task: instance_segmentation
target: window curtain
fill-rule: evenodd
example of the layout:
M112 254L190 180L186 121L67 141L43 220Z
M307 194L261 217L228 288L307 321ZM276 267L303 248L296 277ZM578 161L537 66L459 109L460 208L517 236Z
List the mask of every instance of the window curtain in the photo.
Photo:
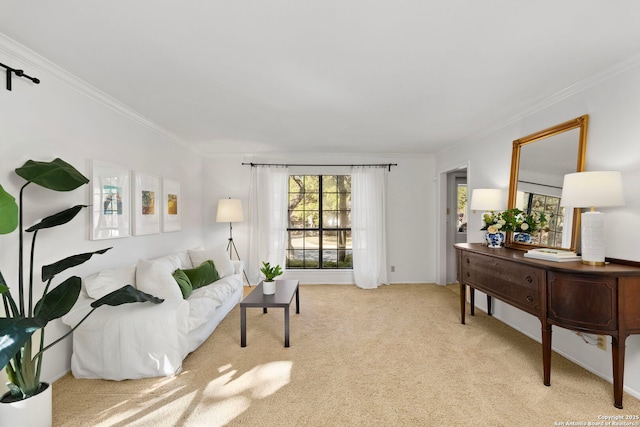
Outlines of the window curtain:
M249 204L249 220L250 224L249 247L246 270L249 279L252 284L257 284L262 278L259 270L264 260L274 265L280 265L285 270L286 234L288 211L288 187L289 173L287 167L253 167L251 170Z
M386 203L386 184L387 172L385 168L353 167L351 177L351 217L353 256L353 267L356 285L361 288L369 289L377 288L380 284L388 284L386 270L386 221L385 217Z

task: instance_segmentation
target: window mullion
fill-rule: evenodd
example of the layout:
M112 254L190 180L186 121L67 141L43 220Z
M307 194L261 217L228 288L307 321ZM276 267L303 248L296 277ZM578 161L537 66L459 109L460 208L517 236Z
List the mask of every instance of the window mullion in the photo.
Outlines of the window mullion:
M319 262L318 264L320 269L324 269L323 262L323 216L324 218L323 209L323 175L319 175L318 178L319 184L318 188L319 188L318 200L319 212L318 228L319 248Z

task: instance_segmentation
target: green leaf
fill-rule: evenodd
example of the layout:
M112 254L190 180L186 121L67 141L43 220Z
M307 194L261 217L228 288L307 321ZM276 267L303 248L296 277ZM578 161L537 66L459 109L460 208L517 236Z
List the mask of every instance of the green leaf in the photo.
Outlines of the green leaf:
M26 162L23 166L14 170L17 174L26 180L52 190L59 191L71 191L90 181L76 169L72 166L59 158L57 158L50 162L42 162L30 160Z
M92 252L75 255L68 257L53 264L47 265L42 267L42 281L45 282L53 277L58 274L70 268L74 267L83 263L87 261L95 254L103 254L112 248L111 247L100 250Z
M139 302L150 302L156 304L161 304L164 300L138 290L131 285L125 285L125 286L104 296L90 304L92 308L97 308L103 305L116 306L124 304Z
M0 234L7 234L13 232L17 228L19 215L18 214L18 207L13 196L5 191L0 184Z
M32 232L37 230L49 228L64 224L70 221L79 213L82 208L87 207L86 205L77 205L72 207L45 218L39 223L25 230L27 232Z
M81 287L81 279L77 276L72 276L50 291L37 303L34 311L37 317L44 320L46 325L47 322L60 317L68 313L76 302L80 293Z
M6 366L9 361L23 346L30 338L33 333L47 324L39 318L0 318L0 367Z

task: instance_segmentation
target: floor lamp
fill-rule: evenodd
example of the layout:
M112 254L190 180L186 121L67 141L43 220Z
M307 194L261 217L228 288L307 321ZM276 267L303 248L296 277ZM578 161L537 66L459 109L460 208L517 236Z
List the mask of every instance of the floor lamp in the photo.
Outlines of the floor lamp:
M228 198L229 199L220 199L218 203L216 222L229 222L229 236L227 249L230 259L232 259L232 254L235 252L237 259L240 260L240 258L232 236L232 222L241 222L244 220L241 200ZM243 269L244 276L249 286L251 286L246 273L246 269Z

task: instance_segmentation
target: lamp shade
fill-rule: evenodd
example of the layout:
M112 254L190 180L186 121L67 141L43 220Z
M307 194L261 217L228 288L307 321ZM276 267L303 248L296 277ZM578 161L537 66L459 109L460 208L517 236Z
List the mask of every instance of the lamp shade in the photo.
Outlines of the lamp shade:
M470 206L471 210L492 211L504 209L503 192L501 189L489 189L485 188L483 189L473 189L471 199L471 204Z
M220 199L218 202L218 207L217 211L216 222L240 222L244 220L243 215L242 205L240 199L233 199L230 198L226 199Z
M621 176L620 172L614 171L590 171L588 172L580 172L568 174L564 176L563 188L561 198L561 206L578 208L589 207L606 207L621 206L625 204Z
M624 205L624 199L621 174L615 171L592 171L572 173L564 176L563 187L560 206L577 208L590 207L591 211L581 212L581 254L583 263L593 265L604 265L606 241L604 214L595 210L596 207L610 207Z

